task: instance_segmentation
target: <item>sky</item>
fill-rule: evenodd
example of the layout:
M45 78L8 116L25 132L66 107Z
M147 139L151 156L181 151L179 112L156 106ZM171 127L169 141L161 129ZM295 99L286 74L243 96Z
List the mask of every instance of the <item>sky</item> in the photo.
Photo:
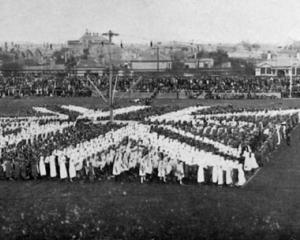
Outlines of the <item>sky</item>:
M236 43L242 41L282 44L294 40L300 40L300 0L294 0L160 0L0 0L0 42L6 41L44 43L64 43L68 40L75 40L81 37L86 30L102 33L110 29L120 34L113 42L146 43L150 41L157 42L177 41L187 43Z

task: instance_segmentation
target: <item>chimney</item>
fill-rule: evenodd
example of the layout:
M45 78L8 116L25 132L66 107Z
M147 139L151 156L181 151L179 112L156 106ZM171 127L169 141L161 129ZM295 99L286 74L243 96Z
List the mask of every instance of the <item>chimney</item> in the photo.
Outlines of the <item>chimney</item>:
M272 59L272 55L270 51L268 51L267 56L267 60L271 60Z

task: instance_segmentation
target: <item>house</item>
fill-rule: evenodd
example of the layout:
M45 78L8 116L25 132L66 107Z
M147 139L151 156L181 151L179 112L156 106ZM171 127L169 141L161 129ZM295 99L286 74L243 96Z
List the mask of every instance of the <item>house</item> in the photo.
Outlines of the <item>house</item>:
M197 59L189 59L185 61L184 62L184 68L187 69L197 69L199 65L199 63Z
M130 62L130 69L134 71L147 71L151 72L160 71L165 71L172 68L172 61L170 57L158 52L151 49L151 51L146 51L142 53L140 53L138 57L136 59L132 59Z
M271 57L269 53L268 56L267 60L261 62L256 65L255 71L255 75L258 76L277 76L281 77L293 75L292 76L300 75L300 53L297 53L296 56L292 55L288 56L283 56Z
M148 72L155 71L165 71L172 68L172 61L170 60L158 60L160 61L152 60L133 60L130 62L131 66L131 70L136 71L150 71Z
M97 57L101 51L101 48L107 47L109 43L108 39L104 37L98 33L92 33L87 30L86 31L82 37L81 37L77 40L71 40L67 41L67 48L69 49L69 53L72 55L76 56L80 56L84 54L87 49L88 49L89 55L93 57Z
M213 68L217 66L214 66L214 59L212 58L202 58L198 59L191 59L184 61L185 70L186 69L194 69ZM216 67L223 68L231 68L231 62L225 62Z
M214 60L211 58L201 58L198 60L199 68L213 68L214 64Z

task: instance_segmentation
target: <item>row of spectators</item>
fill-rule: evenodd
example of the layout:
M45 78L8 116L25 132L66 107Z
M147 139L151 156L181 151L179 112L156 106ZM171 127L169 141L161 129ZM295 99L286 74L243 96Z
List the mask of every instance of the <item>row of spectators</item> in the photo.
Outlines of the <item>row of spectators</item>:
M70 77L63 74L45 74L41 75L31 74L20 74L17 76L0 76L0 97L9 96L59 96L91 96L91 90L85 86L84 81L83 83L84 78L76 77Z
M153 92L157 89L162 92L177 92L181 90L198 92L215 93L265 93L276 92L281 93L283 97L288 96L290 82L289 78L260 78L252 76L201 76L195 77L169 76L157 76L143 75L145 76L123 77L119 77L116 86L116 91L125 92L130 91ZM0 96L30 95L39 96L91 96L93 87L87 77L77 76L68 76L64 74L46 74L40 75L23 73L16 76L0 76ZM108 76L89 76L89 78L100 90L107 91L109 80ZM300 78L293 78L293 92L296 97L300 91Z

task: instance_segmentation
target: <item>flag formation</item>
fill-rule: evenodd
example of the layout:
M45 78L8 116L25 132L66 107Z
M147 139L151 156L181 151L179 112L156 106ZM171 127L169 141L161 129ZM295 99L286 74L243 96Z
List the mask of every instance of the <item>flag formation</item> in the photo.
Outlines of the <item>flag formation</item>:
M0 134L0 179L14 180L25 179L57 179L73 181L91 181L109 179L113 178L117 181L133 181L138 179L141 183L148 182L177 182L181 184L194 183L222 186L243 186L258 169L271 160L269 155L281 144L291 145L291 131L298 124L300 109L273 109L239 108L228 105L220 106L194 106L182 109L172 106L157 107L153 106L132 106L116 109L116 121L112 123L107 122L108 112L70 105L55 107L62 110L57 112L41 107L33 108L38 112L46 115L38 117L28 117L0 118L1 129ZM69 111L78 113L77 119L73 120L65 113Z

